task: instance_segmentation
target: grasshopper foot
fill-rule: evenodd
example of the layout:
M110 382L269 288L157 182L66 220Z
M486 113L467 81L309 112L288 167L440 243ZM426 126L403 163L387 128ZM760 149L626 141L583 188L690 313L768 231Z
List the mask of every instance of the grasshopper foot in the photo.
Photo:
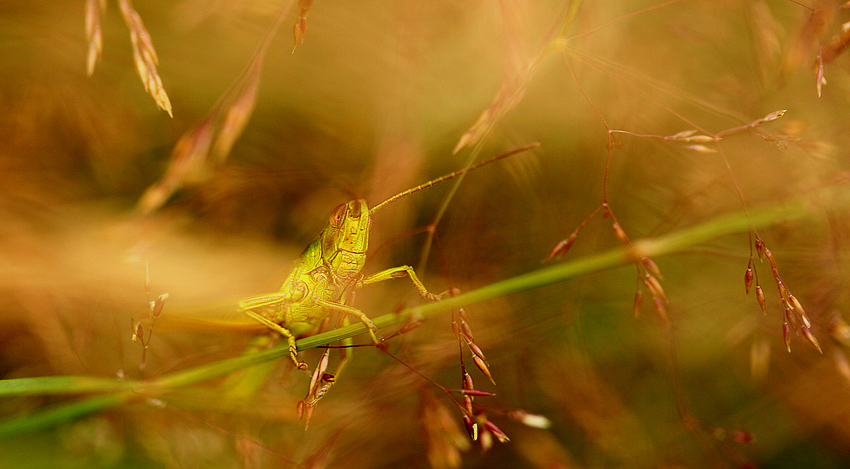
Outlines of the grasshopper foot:
M371 339L372 339L374 345L378 346L383 343L377 337L375 333L378 330L373 323L368 325L370 326L368 331Z
M299 360L298 356L293 346L289 348L290 357L296 369L301 370L308 370L308 365L304 362Z

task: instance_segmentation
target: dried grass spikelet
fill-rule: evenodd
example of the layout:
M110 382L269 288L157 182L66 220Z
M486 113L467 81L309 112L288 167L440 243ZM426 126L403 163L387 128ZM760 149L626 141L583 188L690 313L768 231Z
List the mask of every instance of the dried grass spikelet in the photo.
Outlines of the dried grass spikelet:
M691 145L687 145L683 148L698 153L706 154L717 153L717 150L701 144L695 144Z
M579 229L577 229L568 237L558 242L555 246L550 252L542 261L545 262L556 257L559 258L566 254L567 252L575 242L577 238Z
M246 75L242 90L226 111L217 136L212 152L214 161L219 164L225 161L236 141L240 137L253 113L256 104L262 68L262 63L254 61Z
M151 319L155 319L160 316L164 308L165 301L168 299L169 295L167 292L158 296L156 300L150 302L150 315Z
M166 172L163 177L144 192L137 205L140 211L144 214L150 213L162 206L170 197L186 183L201 178L213 139L213 121L208 118L182 136L173 149Z
M822 48L821 55L822 63L827 64L833 62L837 56L843 53L850 43L850 22L842 24L842 33L834 37L827 45Z
M755 239L753 245L758 256L762 261L766 260L771 270L780 298L784 313L784 318L782 328L783 339L787 350L791 352L791 330L802 335L819 353L823 354L822 348L812 330L812 322L801 303L790 291L780 276L776 261L772 253L765 245L764 241L754 232ZM758 280L758 275L755 275L756 295L760 308L766 315L765 294ZM753 281L751 271L757 274L754 270L754 259L751 253L745 277L745 288L749 290L749 284ZM780 117L785 111L778 111L765 117L765 120Z
M756 294L757 300L762 311L765 316L766 314L766 302L764 292L761 286L757 284L756 289Z
M670 328L671 325L667 311L667 305L669 301L659 280L662 276L661 271L657 264L651 258L643 257L634 263L638 271L638 285L642 285L645 290L650 294L652 306L657 316L665 328ZM633 305L635 318L639 317L643 301L643 295L638 286L635 296ZM622 236L626 237L624 231Z
M816 338L809 327L801 326L801 331L803 335L811 345L817 349L819 353L823 354L823 351Z
M491 383L495 385L495 382L490 371L489 366L483 351L476 343L464 311L461 307L457 312L455 320L452 325L455 333L460 341L464 344L471 354L476 367L488 378ZM462 364L464 379L463 377L464 389L474 389L471 383L471 377L469 377ZM467 387L467 378L469 381Z
M144 26L142 19L133 8L129 0L119 0L119 6L130 33L135 65L146 91L151 95L158 106L173 117L171 104L157 71L158 59L150 35Z
M806 67L811 64L825 30L832 22L837 9L831 6L829 0L816 0L811 13L801 27L794 42L786 51L784 60L783 73L787 75L801 67Z
M226 160L236 142L246 127L255 108L266 52L284 17L282 12L254 54L246 69L212 107L203 120L183 134L173 149L166 172L160 180L149 187L142 196L137 206L142 213L150 213L161 207L178 190L186 185L199 183L204 180L215 166L220 165Z
M313 0L299 0L299 14L293 27L294 43L292 51L293 53L299 44L303 43L307 27L307 17Z
M86 0L85 11L85 22L86 36L88 45L87 58L87 75L92 76L97 62L100 58L102 53L102 32L100 20L103 12L106 7L106 0Z
M454 148L452 153L455 154L466 146L474 144L486 134L487 134L500 118L519 103L525 94L526 89L525 85L528 78L525 76L518 76L511 80L505 81L502 85L488 108L483 111L476 122L463 134Z
M321 400L330 388L335 382L335 376L325 373L328 367L330 349L326 349L316 366L311 376L311 380L306 397L297 403L297 414L299 418L305 422L305 430L309 425L313 411L319 400Z

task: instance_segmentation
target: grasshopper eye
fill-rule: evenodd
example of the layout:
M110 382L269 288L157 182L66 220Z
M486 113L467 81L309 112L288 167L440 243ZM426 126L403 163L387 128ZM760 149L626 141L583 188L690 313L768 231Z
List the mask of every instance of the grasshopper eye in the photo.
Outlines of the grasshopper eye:
M348 210L347 204L341 204L334 209L331 214L330 219L330 225L335 228L340 228L342 225Z
M353 200L355 201L350 202L351 206L351 217L354 219L358 219L360 218L361 206L360 202L357 200Z

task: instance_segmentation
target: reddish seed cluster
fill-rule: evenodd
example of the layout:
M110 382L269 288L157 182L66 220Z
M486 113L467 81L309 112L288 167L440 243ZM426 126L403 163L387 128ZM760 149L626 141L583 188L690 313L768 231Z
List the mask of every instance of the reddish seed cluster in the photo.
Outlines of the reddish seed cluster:
M765 245L762 239L755 234L755 246L757 254L762 262L767 260L773 274L784 310L784 319L782 327L783 337L787 350L791 352L791 334L792 330L800 334L814 347L821 353L823 353L818 341L811 330L811 321L798 299L790 293L787 287L779 275L776 262L771 252ZM764 292L759 282L754 259L751 255L745 275L745 290L748 294L754 282L756 297L762 312L766 315L766 306Z
M652 297L653 308L656 312L659 318L666 327L670 327L669 319L666 310L666 306L669 302L659 280L661 277L661 271L652 259L643 256L637 264L638 277L642 282L645 289ZM642 299L642 292L638 290L635 296L635 311L636 317L639 313Z
M662 276L660 270L657 265L650 257L635 255L634 257L638 259L635 263L638 273L638 285L643 284L644 288L651 295L653 308L661 321L666 327L670 326L669 319L666 306L669 302L659 280ZM554 258L559 258L566 254L576 240L580 231L588 221L601 211L603 218L609 218L613 219L612 228L617 239L629 248L633 248L632 243L621 226L616 220L607 203L604 203L589 216L566 238L558 242L550 252L543 260L544 262ZM634 296L634 312L636 318L640 315L644 296L639 287ZM693 132L684 132L670 138L675 139L697 138L691 136Z
M576 240L578 235L579 229L576 229L569 237L563 240L559 241L546 257L545 257L543 261L547 261L556 257L561 258L570 248Z
M473 380L466 367L463 358L463 349L468 350L480 371L495 385L487 361L481 348L476 344L464 310L460 308L454 312L452 326L459 343L461 372L461 389L448 389L419 373L408 365L412 370L445 392L461 412L465 429L470 439L478 443L483 452L492 447L494 440L504 443L509 441L507 434L488 418L488 413L473 401L477 397L492 397L494 393L476 389ZM466 440L460 441L457 437L456 427L446 420L447 411L427 393L423 396L423 424L428 435L429 457L432 461L457 461L459 457L458 451L466 451L470 447ZM545 417L518 410L505 411L501 410L498 414L535 428L549 428L550 422ZM453 297L459 293L458 289L450 289L447 293Z
M490 372L488 363L481 348L476 344L464 310L461 308L456 311L455 319L452 323L453 329L460 342L467 348L471 354L474 362L481 372L495 385L495 383Z
M308 426L315 406L327 392L335 382L335 377L331 374L325 373L329 363L329 357L330 349L326 349L313 372L308 390L307 396L297 404L297 412L299 419L305 420L305 428Z
M499 427L489 421L485 412L473 404L474 397L489 396L494 394L484 391L476 390L472 378L468 373L461 355L461 370L462 384L461 388L463 419L466 430L471 439L478 442L484 452L491 447L494 437L500 442L506 442L510 439ZM485 356L480 347L476 344L464 311L461 307L455 313L452 326L461 347L465 347L471 354L474 362L478 368L491 382L495 384Z
M670 324L666 306L669 302L667 297L660 282L662 275L658 266L650 257L642 256L635 263L638 275L638 283L643 285L644 289L652 296L652 305L657 315L665 327L669 328ZM632 247L631 243L624 231L618 223L614 221L613 228L615 234L620 241L627 246ZM643 292L638 288L635 295L634 302L634 307L635 317L639 316L643 300Z

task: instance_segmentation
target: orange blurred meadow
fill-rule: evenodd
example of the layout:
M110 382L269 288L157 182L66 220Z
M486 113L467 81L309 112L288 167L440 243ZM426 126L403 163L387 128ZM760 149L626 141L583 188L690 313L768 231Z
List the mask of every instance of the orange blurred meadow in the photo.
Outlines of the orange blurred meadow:
M850 59L845 53L850 12L842 2L672 0L403 2L80 0L0 3L0 173L0 450L8 467L529 467L845 467L850 461L850 380L847 271ZM277 291L300 254L328 224L333 208L355 198L372 205L440 176L535 143L533 147L394 202L373 214L365 276L409 264L431 292L453 291L437 304L422 298L407 277L363 286L344 300L376 321L381 348L359 333L344 373L317 379L334 385L314 408L307 429L297 410L327 344L332 365L344 354L330 324L298 343L308 371L296 370L276 335L239 311L239 301Z

